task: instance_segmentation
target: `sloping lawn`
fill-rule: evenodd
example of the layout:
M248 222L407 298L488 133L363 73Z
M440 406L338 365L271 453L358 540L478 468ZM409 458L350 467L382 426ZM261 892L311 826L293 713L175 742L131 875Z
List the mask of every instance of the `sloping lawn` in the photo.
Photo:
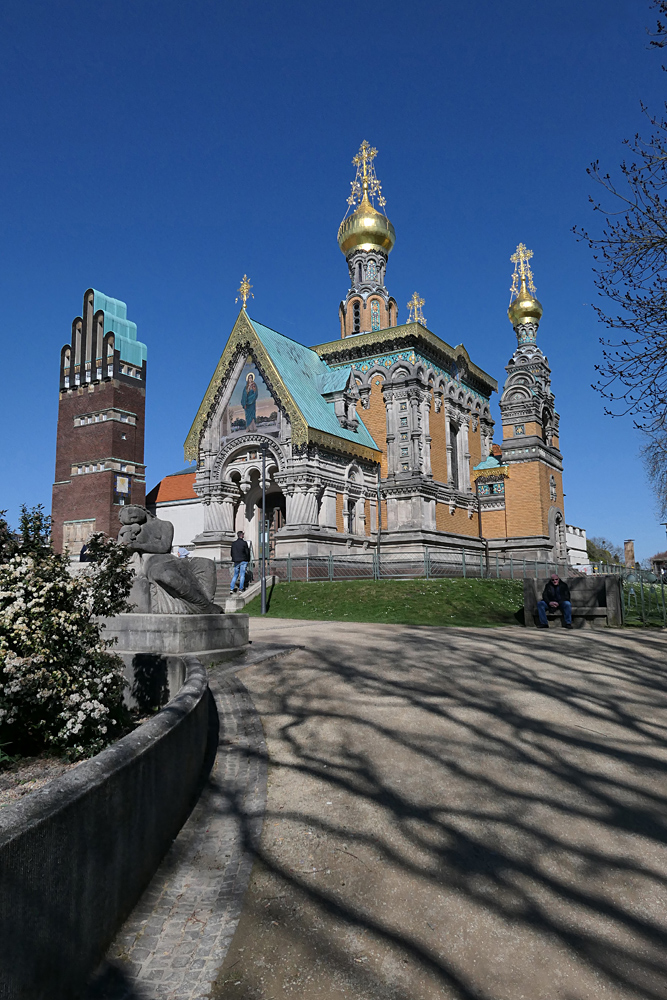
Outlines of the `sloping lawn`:
M521 580L491 580L455 578L432 581L422 580L400 581L396 580L299 583L279 583L268 595L268 617L303 619L446 626L494 626L520 623L517 614L523 608L523 584ZM259 596L243 610L253 616L261 615L261 604Z

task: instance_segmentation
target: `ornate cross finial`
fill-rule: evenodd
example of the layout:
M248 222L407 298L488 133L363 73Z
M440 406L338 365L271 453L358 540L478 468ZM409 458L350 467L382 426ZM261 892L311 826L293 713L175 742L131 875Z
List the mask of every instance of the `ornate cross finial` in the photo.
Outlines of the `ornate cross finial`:
M239 295L234 302L238 302L241 297L243 304L243 309L245 310L248 297L255 298L251 290L252 286L249 281L248 277L245 273L238 289Z
M425 303L425 300L419 296L415 290L411 299L407 304L409 312L408 322L414 322L419 323L424 326L426 326L426 321L423 315L422 308Z
M512 279L511 294L511 301L515 299L518 295L520 290L520 283L526 282L532 295L536 294L532 271L529 264L530 259L533 257L533 251L528 249L523 243L519 243L515 252L510 259L514 265L514 271Z
M364 197L369 198L373 204L376 196L380 207L384 208L386 202L381 193L381 185L376 175L373 162L378 152L376 148L370 146L365 139L361 145L359 151L351 161L357 168L355 180L351 182L351 193L347 201L349 207L353 208L362 201Z

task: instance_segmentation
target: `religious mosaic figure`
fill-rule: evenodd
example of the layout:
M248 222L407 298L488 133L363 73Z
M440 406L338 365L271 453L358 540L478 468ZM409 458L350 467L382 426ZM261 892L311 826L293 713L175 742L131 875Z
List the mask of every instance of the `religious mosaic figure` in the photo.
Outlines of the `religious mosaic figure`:
M174 529L171 522L161 520L139 505L129 505L120 509L119 518L122 525L118 537L119 542L129 548L133 554L131 563L135 576L129 598L134 611L142 613L203 614L222 613L222 609L213 603L216 586L215 562L204 558L181 559L171 554Z
M256 430L256 404L259 393L253 371L247 375L246 384L241 397L241 405L244 406L246 430Z

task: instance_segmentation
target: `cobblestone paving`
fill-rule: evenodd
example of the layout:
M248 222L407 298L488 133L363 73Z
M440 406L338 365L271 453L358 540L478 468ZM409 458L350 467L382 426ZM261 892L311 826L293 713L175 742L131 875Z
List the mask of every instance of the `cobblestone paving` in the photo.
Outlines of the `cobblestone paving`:
M252 866L254 851L260 837L266 801L266 748L261 722L245 687L236 676L213 672L209 680L220 718L219 744L215 762L201 797L142 898L116 938L108 954L105 966L90 989L86 1000L143 1000L199 998L207 996L236 929Z

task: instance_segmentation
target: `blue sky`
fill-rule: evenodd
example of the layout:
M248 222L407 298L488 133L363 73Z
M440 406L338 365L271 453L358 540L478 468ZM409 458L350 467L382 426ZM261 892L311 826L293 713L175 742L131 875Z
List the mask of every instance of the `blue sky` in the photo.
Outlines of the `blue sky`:
M641 441L630 420L604 417L602 400L590 388L599 351L590 251L571 236L572 226L595 224L587 199L595 191L585 169L596 158L612 170L623 156L622 138L649 128L640 111L641 99L659 114L667 89L660 53L647 50L646 28L655 19L647 0L552 0L547 4L489 0L321 4L299 0L253 2L148 0L44 3L5 0L0 7L0 318L5 378L1 398L0 504L15 522L20 502L49 504L54 468L59 353L88 286L124 300L148 350L147 485L184 466L182 444L237 314L236 290L245 271L255 287L248 312L258 320L310 346L339 336L337 308L348 287L347 268L335 240L354 170L350 162L364 137L380 149L376 163L397 237L386 280L405 322L408 298L418 289L429 328L453 345L463 341L475 361L501 381L516 341L506 315L512 266L508 259L520 240L533 249L535 282L545 312L538 339L551 364L565 461L566 519L617 543L634 536L640 559L666 546L637 453Z

